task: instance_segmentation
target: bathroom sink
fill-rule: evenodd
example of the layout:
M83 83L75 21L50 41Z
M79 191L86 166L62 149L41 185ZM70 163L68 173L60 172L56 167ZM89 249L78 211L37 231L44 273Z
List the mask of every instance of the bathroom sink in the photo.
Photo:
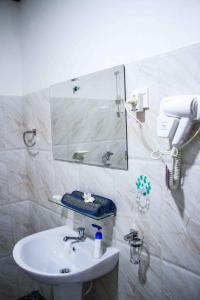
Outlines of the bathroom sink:
M55 285L73 284L77 284L95 279L111 271L117 264L119 256L119 251L116 249L108 246L100 259L93 258L94 242L92 239L88 238L81 242L72 244L72 240L63 241L63 239L66 235L71 236L77 236L77 232L69 230L66 225L34 234L24 238L16 244L13 250L13 256L16 263L31 276L37 280L48 284ZM61 294L58 299L62 299Z

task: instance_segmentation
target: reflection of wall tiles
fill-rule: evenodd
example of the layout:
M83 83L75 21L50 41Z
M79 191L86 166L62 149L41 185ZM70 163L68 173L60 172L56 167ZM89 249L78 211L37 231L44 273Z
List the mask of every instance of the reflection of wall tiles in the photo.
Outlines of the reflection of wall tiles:
M91 141L99 141L114 140L123 139L126 134L126 127L124 113L121 113L120 117L117 116L118 107L117 106L115 102L116 101L105 102L101 103L101 101L98 101L98 103L95 108L94 107L92 111L90 108L89 120L91 120Z
M87 97L91 100L95 101L97 97L101 99L107 100L111 99L115 100L117 95L116 86L116 72L118 76L118 92L123 99L124 97L124 66L120 65L93 73L69 80L56 84L55 84L50 87L50 91L51 97L66 97L66 95L74 100L78 97L83 99ZM80 87L77 92L74 93L73 88L76 86Z
M90 141L90 127L88 123L88 119L87 115L88 113L87 100L57 99L51 99L51 109L54 117L52 122L53 126L53 144L65 144L70 142L74 143L86 141ZM64 131L61 131L60 128L64 128ZM81 129L84 128L84 131Z
M88 152L84 154L84 163L93 165L104 166L103 157L108 151L112 153L109 160L105 162L112 168L125 169L127 168L127 152L125 139L121 140L106 141L86 143L76 144L71 144L60 146L53 146L53 155L55 159L64 160L75 162L80 162L73 158L75 152L84 151Z
M96 141L110 140L115 139L122 139L126 131L125 121L123 113L119 119L117 116L117 107L115 101L104 101L100 99L96 100L80 99L62 99L52 98L50 101L51 105L51 109L53 116L53 121L52 119L53 127L53 144L56 145L57 144L78 143ZM64 128L64 131L60 130Z

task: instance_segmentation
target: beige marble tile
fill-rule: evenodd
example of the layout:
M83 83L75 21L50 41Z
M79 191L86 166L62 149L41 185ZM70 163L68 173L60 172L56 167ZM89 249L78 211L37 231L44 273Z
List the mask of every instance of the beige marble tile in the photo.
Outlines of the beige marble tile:
M164 201L162 209L162 235L161 239L162 247L162 258L178 265L200 274L199 272L200 264L199 265L200 258L200 253L199 234L200 228L199 215L200 211L199 194L199 176L200 170L199 166L194 166L188 169L186 166L186 169L183 188L175 193L166 192L164 195Z
M14 203L11 205L10 206L10 217L12 218L12 222L13 226L12 229L13 233L14 243L18 242L21 239L33 233L34 233L31 226L30 219L31 210L30 209L30 201L20 201L22 202Z
M146 259L146 255L142 258L145 266L140 272L140 276L138 275L139 273L138 265L131 264L129 260L129 247L125 243L117 242L116 247L120 250L118 282L119 286L119 300L128 299L142 299L162 299L161 286L161 276L162 272L161 267L161 262L160 260L150 256L150 260L149 263ZM143 282L144 278L147 281Z
M79 186L81 191L86 192L87 192L107 197L111 199L113 199L114 195L114 182L113 175L115 171L110 169L96 167L94 166L80 165L79 168Z
M168 53L159 56L157 60L159 64L159 78L160 88L163 96L171 95L184 94L199 94L200 90L200 78L199 71L200 61L199 57L200 49L200 45L198 44L187 47Z
M6 128L5 135L5 139L6 149L22 149L26 146L24 146L23 137L24 128L23 107L23 102L22 97L16 97L10 96L12 97L6 97L6 95L4 99L5 115L5 124Z
M186 270L179 268L173 265L163 261L162 266L162 270L163 278L162 282L163 298L161 299L180 300L186 300L191 299L198 300L200 297L200 277L197 276L191 273Z
M23 201L21 202L13 203L9 205L5 205L0 207L0 229L1 227L0 234L0 257L2 257L10 255L12 251L14 244L20 240L22 238L32 233L33 233L32 229L30 225L30 212L29 205L30 205L29 201Z
M6 139L6 121L5 104L5 100L4 102L5 96L0 96L0 129L1 127L0 136L0 150L5 150L6 146L6 142L5 137Z
M0 154L0 205L6 204L12 199L9 199L8 190L8 173L6 161L6 151L1 151Z
M118 171L114 174L114 178L115 182L114 186L115 192L115 202L117 206L117 214L114 231L115 231L115 238L119 240L123 240L124 234L127 234L131 228L139 230L140 234L144 236L145 240L150 248L150 252L158 256L161 256L160 238L161 232L161 213L162 199L163 181L164 183L163 165L158 162L149 162L130 160L129 163L129 168L128 172ZM152 189L150 195L150 209L144 213L140 212L136 200L137 193L136 184L136 180L141 175L146 175L151 184Z
M153 150L157 150L159 146L158 144L156 132L156 119L159 109L160 98L159 95L159 70L158 59L155 57L147 59L137 62L131 63L125 66L126 72L126 81L127 99L129 99L130 95L135 90L147 88L148 89L149 105L150 109L139 115L135 115L144 123L142 128L138 125L134 119L129 116L127 117L128 131L128 152L129 158L150 159L150 155Z
M14 242L13 225L14 224L12 216L11 217L10 206L8 205L4 206L1 206L0 209L0 229L1 227L0 234L0 257L2 257L10 255L13 247L14 246Z
M24 118L25 126L26 130L36 128L37 132L36 140L37 142L37 146L41 149L46 150L50 150L52 142L51 141L51 125L50 114L49 93L49 89L48 89L40 91L24 96L23 100L24 104Z
M14 151L6 151L5 159L6 167L7 165L8 186L8 190L9 202L16 202L22 200L27 200L28 198L28 183L26 167L25 155L25 151L21 150L16 150Z
M52 156L52 152L40 150L37 156L32 156L27 153L26 157L29 192L30 199L35 202L56 212L61 212L61 207L55 204L48 201L55 193L55 175L54 164Z
M40 231L40 223L41 213L39 213L37 212L41 210L41 206L40 206L36 203L32 201L30 201L30 216L29 220L31 229L32 229L33 233L36 233Z
M48 209L40 207L37 212L40 219L39 225L40 223L40 229L39 231L47 230L48 229L58 227L64 225L64 219L59 214L55 213Z
M72 163L58 161L54 161L53 164L55 172L55 181L54 194L58 194L62 195L67 192L69 193L73 191L74 190L79 190L79 165Z

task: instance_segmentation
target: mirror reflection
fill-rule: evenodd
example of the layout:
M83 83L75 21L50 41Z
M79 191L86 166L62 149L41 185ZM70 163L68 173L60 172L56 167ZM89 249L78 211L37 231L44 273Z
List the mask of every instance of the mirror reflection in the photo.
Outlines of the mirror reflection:
M110 168L127 169L127 148L126 115L124 107L125 95L124 68L123 65L112 68L77 78L72 79L55 85L50 88L50 100L51 112L53 152L54 159L79 163L101 166Z

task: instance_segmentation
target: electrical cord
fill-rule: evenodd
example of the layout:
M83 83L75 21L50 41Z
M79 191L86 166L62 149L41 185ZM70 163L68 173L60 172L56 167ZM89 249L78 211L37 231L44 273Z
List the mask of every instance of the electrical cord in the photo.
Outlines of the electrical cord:
M129 109L128 104L126 101L124 105L125 105L125 108L127 112L131 117L135 119L135 121L141 126L139 127L143 127L143 123L134 115L132 110Z
M170 150L161 151L159 150L153 150L151 153L151 158L155 160L159 159L163 156L165 155L169 155L173 157L178 157L180 151L182 150L192 142L197 136L200 132L200 125L199 127L195 133L193 134L191 138L182 145L178 147L179 148L174 147ZM157 156L154 154L158 153L158 155Z
M152 151L150 155L153 160L157 160L162 158L164 156L168 155L172 157L172 166L170 167L166 166L167 169L166 174L166 179L168 188L172 191L174 191L178 189L180 182L181 173L182 161L182 150L190 144L197 136L200 132L200 125L199 127L196 131L192 136L192 137L187 140L184 144L178 147L173 146L172 149L163 151L157 150L152 150L151 148ZM125 108L127 112L131 117L135 119L135 121L139 124L141 129L145 128L144 127L144 124L140 122L137 118L133 113L133 111L129 109L129 108L126 102L125 104Z

